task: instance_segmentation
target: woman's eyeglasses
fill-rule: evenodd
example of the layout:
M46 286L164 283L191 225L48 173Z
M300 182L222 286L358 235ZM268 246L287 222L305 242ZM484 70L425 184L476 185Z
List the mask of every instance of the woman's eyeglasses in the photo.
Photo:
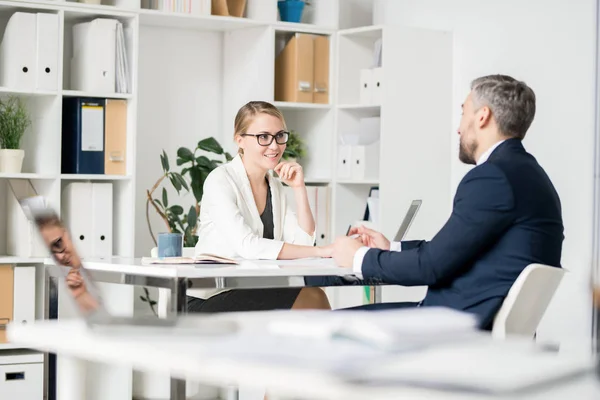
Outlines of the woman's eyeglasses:
M262 146L270 146L274 139L278 145L286 144L289 138L289 132L284 131L280 131L273 135L268 133L253 134L249 134L245 133L240 136L251 136L256 137L258 144Z

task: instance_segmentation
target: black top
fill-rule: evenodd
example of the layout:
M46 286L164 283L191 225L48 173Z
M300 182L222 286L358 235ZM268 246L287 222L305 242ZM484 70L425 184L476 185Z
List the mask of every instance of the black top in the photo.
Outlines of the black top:
M268 184L268 179L267 181L267 198L265 208L263 212L260 216L264 227L263 234L263 238L268 239L274 239L274 226L273 217L272 202L270 186Z

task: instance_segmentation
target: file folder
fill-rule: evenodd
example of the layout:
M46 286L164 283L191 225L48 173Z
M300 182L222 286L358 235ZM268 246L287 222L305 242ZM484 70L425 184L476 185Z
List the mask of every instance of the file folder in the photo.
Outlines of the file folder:
M36 90L43 90L54 91L58 89L58 60L59 38L59 19L58 14L38 13L36 19L37 23L36 34L36 66L35 70L36 78Z
M34 223L28 219L24 212L22 207L11 189L6 192L7 215L6 228L6 234L7 238L6 245L6 251L8 255L20 257L45 257L49 254L47 248L43 242ZM11 183L12 186L21 185L24 194L30 183L26 180L16 180ZM31 195L36 194L32 191Z
M113 188L112 183L73 182L66 186L62 194L62 213L64 220L79 253L82 258L107 258L112 256L113 228Z
M112 257L113 229L113 187L112 183L92 183L91 192L92 228L92 256L95 258L106 259Z
M328 104L329 102L329 47L330 49L329 41L329 37L325 36L316 36L314 40L314 88L313 103Z
M104 173L108 175L126 175L126 170L127 114L127 100L107 99L105 113L106 113L105 122L105 148Z
M3 327L13 320L13 304L14 282L14 274L12 265L0 265L0 327Z
M81 258L89 258L93 257L92 195L92 183L86 182L75 182L67 185L62 193L62 211L61 215L67 228L73 242Z
M81 23L73 25L73 56L71 60L71 89L76 90L95 92L114 93L116 89L116 54L117 20L111 19L97 18L90 22Z
M62 173L81 174L104 174L104 162L105 158L104 117L105 99L72 97L63 99L62 134Z
M314 40L311 34L295 33L278 56L276 57L275 66L275 100L278 101L312 103L313 99L314 65Z
M36 14L32 13L16 12L9 18L0 47L0 85L4 87L16 89L33 91L36 86L36 75L35 71L36 65Z
M14 295L13 320L17 323L33 323L35 319L35 277L36 267L32 266L19 266L14 268Z

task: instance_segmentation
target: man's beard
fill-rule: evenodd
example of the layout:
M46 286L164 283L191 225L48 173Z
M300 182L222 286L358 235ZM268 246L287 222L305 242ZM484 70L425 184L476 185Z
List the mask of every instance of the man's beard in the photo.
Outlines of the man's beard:
M465 164L476 165L476 160L474 159L474 155L476 151L477 147L477 143L473 142L465 146L461 138L459 141L459 160Z

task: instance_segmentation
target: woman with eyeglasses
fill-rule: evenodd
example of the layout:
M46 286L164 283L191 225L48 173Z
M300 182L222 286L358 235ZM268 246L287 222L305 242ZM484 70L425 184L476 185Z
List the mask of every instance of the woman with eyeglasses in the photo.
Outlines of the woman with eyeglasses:
M234 126L234 139L240 149L232 161L213 170L205 181L198 228L197 254L212 254L235 258L277 260L313 257L331 257L332 250L330 246L323 247L315 246L315 223L309 204L302 167L298 163L281 161L289 136L283 116L277 108L269 103L260 101L252 101L243 106L237 113ZM284 288L278 289L189 290L188 311L195 312L252 311L278 309L331 309L326 296L321 288ZM293 212L284 194L282 182L292 188L297 212ZM274 171L280 178L276 179L269 171Z

